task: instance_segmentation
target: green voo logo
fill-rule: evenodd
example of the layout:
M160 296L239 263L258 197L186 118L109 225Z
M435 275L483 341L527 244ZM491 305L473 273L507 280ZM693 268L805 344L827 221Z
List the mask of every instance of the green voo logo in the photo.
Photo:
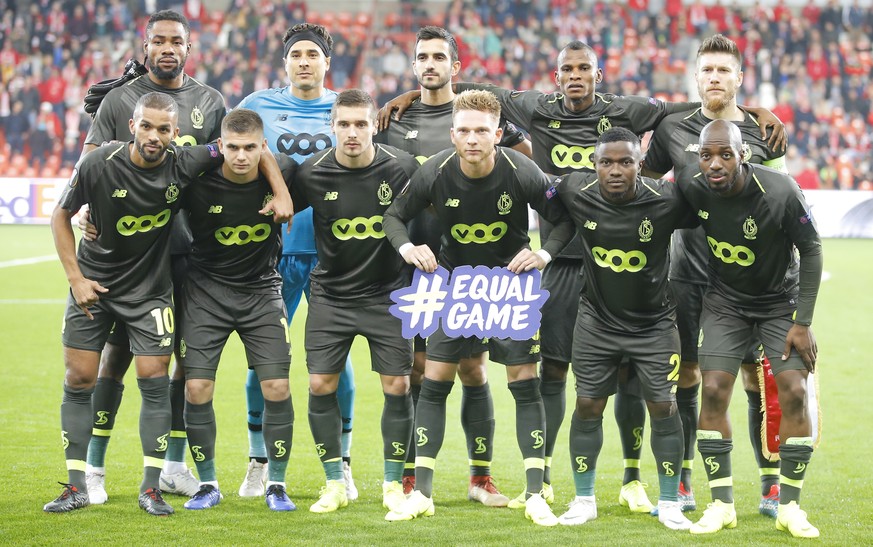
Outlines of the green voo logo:
M233 227L224 227L217 229L214 233L215 238L220 244L228 246L237 245L244 245L253 242L261 242L267 239L270 235L272 230L270 225L266 223L261 223L254 226L244 225Z
M131 236L137 233L144 233L156 228L160 228L166 225L171 217L171 209L166 209L155 215L145 215L138 217L127 215L120 218L117 222L116 227L119 234L123 236Z
M714 256L726 264L735 264L745 267L751 266L755 260L755 255L753 251L747 247L740 245L735 246L725 242L720 242L707 235L707 241Z
M507 232L508 228L506 222L496 222L489 225L478 223L472 225L462 224L456 224L451 229L452 236L459 242L463 244L475 243L480 244L499 242Z
M202 450L202 446L198 445L190 446L190 449L193 455L193 459L197 462L201 462L205 461L206 457Z
M599 246L592 248L592 251L596 264L603 268L608 268L617 273L627 271L631 273L636 273L643 269L647 262L645 254L638 250L627 252L615 249L608 250Z
M338 239L344 241L352 239L364 240L368 238L381 239L385 237L383 229L383 216L377 215L369 218L361 217L357 217L350 219L339 219L334 222L331 227L333 235Z
M586 168L593 169L594 167L591 157L595 150L595 147L568 146L560 144L553 147L551 153L551 161L556 167L563 168L581 169Z

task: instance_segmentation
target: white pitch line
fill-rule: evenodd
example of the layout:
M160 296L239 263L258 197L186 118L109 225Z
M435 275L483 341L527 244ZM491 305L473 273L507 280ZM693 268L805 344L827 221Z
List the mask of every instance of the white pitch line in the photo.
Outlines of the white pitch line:
M28 258L16 259L0 262L0 268L5 268L25 265L29 265L56 260L58 259L56 255L47 255Z
M0 305L32 305L34 304L39 305L43 304L50 305L66 304L66 299L0 299Z

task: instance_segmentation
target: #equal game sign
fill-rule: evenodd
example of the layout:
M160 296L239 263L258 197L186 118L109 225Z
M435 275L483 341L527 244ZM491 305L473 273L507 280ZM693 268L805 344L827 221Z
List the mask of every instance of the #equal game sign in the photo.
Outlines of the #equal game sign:
M541 322L541 308L549 296L549 292L540 288L541 274L536 269L517 275L504 268L480 266L459 266L451 273L442 267L429 274L416 269L410 286L390 293L393 304L389 309L390 313L401 320L403 337L410 338L416 335L426 337L434 333L441 323L444 331L450 337L508 338L522 341L535 337Z

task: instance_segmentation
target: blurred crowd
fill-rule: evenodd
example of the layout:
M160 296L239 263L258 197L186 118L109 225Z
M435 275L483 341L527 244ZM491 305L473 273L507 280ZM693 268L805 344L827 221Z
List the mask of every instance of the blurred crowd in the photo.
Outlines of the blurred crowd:
M693 79L694 59L699 40L719 31L733 39L744 53L744 79L738 103L770 107L786 124L791 143L787 156L789 170L805 188L873 189L873 115L871 111L873 55L873 9L854 0L786 6L784 0L760 1L750 6L685 0L477 0L374 2L376 13L322 12L302 1L266 0L231 0L227 11L208 10L202 0L0 0L0 176L63 176L78 159L91 118L82 110L82 99L90 83L119 76L128 57L142 58L142 35L149 12L172 7L191 20L193 48L185 72L222 92L230 109L253 90L287 85L281 58L283 33L291 25L305 21L323 23L336 39L327 84L334 89L362 87L381 103L417 85L410 70L415 30L426 24L442 25L458 37L462 66L460 81L489 81L508 88L553 91L555 62L560 47L577 38L596 48L605 77L598 91L649 96L678 101L697 100Z

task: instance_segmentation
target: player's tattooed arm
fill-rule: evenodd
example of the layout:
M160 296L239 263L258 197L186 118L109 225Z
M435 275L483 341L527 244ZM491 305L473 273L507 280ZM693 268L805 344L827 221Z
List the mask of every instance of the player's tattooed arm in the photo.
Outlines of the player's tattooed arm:
M76 255L75 237L71 225L71 220L75 212L56 205L51 218L51 226L56 250L67 277L75 301L89 319L94 319L88 308L96 304L99 299L99 295L110 291L95 281L85 278L80 269Z

